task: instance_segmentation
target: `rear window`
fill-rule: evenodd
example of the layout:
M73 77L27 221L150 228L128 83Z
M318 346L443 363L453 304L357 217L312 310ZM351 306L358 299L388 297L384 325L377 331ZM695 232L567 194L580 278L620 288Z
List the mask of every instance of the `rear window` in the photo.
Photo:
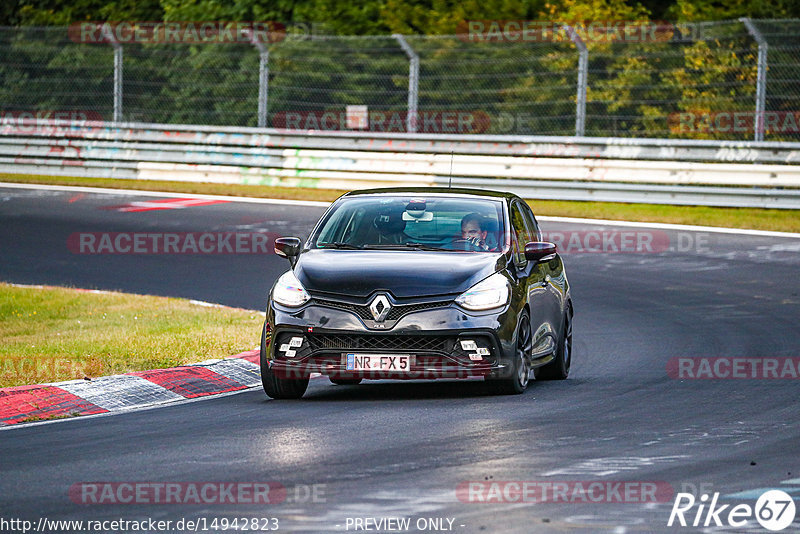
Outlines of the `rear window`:
M505 232L502 201L490 199L419 197L405 196L389 197L381 195L341 199L325 217L310 242L312 248L379 248L406 247L410 249L417 245L430 248L476 252L502 250ZM478 236L479 247L467 242L467 237Z

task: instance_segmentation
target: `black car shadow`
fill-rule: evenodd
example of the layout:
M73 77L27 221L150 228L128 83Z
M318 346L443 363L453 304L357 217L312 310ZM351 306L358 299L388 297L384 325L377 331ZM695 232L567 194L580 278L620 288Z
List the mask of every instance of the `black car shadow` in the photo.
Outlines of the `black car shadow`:
M325 378L320 378L317 387L309 388L302 400L307 402L322 401L358 401L395 400L462 399L476 397L496 397L490 391L488 385L482 380L393 381L365 381L358 385L334 385Z

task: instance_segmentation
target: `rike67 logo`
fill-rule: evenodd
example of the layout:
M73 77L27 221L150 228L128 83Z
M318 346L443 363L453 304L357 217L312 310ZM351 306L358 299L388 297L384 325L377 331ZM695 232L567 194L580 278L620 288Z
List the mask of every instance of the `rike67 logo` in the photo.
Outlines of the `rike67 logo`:
M752 508L749 504L723 505L718 505L719 493L714 493L710 503L708 494L701 495L699 503L691 493L677 493L667 526L716 527L728 526L740 528L749 526L750 521L754 518L763 528L772 531L782 531L791 525L795 519L796 507L792 497L784 491L778 490L770 490L762 493ZM692 509L698 504L696 511Z

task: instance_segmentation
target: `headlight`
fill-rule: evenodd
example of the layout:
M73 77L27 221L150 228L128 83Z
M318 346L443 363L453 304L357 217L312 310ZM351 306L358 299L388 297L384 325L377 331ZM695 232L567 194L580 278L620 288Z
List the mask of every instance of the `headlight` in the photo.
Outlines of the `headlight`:
M500 273L496 273L475 285L458 297L455 302L466 309L473 310L486 310L502 306L508 302L510 291L509 284L506 278Z
M273 300L278 303L285 306L292 307L300 306L309 300L310 297L292 271L290 270L283 274L278 280L273 290L272 295Z

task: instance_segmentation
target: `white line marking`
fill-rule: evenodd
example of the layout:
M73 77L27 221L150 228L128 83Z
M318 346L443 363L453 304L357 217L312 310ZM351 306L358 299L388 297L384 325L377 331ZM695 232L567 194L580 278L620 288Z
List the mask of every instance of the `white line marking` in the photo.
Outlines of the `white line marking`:
M689 457L685 455L679 455L675 456L645 457L615 457L597 458L581 461L577 463L544 473L542 476L548 477L556 475L590 475L602 477L618 473L624 471L634 471L646 466L652 466L661 463L670 463L685 458Z
M601 225L607 225L633 227L644 227L671 230L682 230L700 232L710 232L770 237L800 238L800 233L756 230L692 225L687 225L663 223L645 222L620 221L616 220L592 219L550 216L536 216L537 220L545 221Z
M330 206L330 202L318 201L308 201L262 198L182 193L160 192L137 190L98 188L82 186L65 186L0 182L0 187L93 193L98 193L122 195L155 196L182 198L189 196L195 198L245 203L272 204L324 207ZM537 220L546 221L585 224L656 228L671 230L679 230L773 237L800 238L800 233L756 230L719 227L646 222L639 222L599 219L579 218L552 216L537 216Z
M229 196L221 195L210 195L186 193L160 192L154 191L100 188L81 186L67 186L0 182L0 187L9 188L76 192L97 193L126 196L142 196L184 198L190 197L200 199L250 203L325 207L329 206L331 202L293 200Z

